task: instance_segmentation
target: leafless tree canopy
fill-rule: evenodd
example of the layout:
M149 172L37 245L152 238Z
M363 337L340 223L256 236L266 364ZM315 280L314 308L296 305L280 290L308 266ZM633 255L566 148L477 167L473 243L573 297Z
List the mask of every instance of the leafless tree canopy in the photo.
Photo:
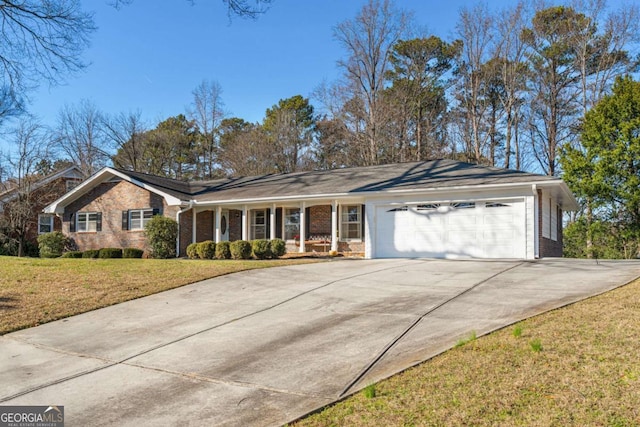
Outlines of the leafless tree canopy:
M81 59L81 55L89 43L89 36L95 28L91 14L81 11L80 0L3 0L0 5L0 69L2 76L0 87L5 96L3 100L5 104L8 96L17 106L24 95L25 90L36 86L42 81L54 85L64 81L70 75L84 68L85 64Z

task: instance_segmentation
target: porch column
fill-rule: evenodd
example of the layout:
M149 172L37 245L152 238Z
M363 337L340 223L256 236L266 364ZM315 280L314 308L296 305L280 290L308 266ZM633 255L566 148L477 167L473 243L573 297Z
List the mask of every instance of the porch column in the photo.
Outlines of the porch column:
M193 208L192 209L193 212L192 217L192 239L191 243L195 243L197 240L196 228L197 224L197 212L195 207Z
M306 252L305 246L306 234L305 236L306 230L306 223L305 206L305 202L303 201L300 205L300 241L299 252L304 253L302 252Z
M248 207L244 204L242 211L242 240L248 240L248 226L247 222L248 216Z
M270 210L270 239L272 240L276 238L276 205L277 204L273 203Z
M338 204L337 200L333 200L331 206L331 251L338 251Z
M215 212L215 242L218 243L221 241L221 226L222 208L221 206L217 206Z

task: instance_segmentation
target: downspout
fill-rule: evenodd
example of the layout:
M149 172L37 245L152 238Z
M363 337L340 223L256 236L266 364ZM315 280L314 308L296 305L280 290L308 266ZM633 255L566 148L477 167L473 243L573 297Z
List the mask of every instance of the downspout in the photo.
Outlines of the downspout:
M179 258L180 254L180 236L181 232L180 227L180 216L182 213L187 211L193 208L194 201L189 201L189 203L187 207L178 211L176 214L176 221L178 225L178 232L176 242L176 258Z
M534 217L533 221L534 237L534 258L539 259L539 216L540 214L538 206L539 205L538 200L538 189L536 184L532 184L532 191L534 198L533 197L534 209Z

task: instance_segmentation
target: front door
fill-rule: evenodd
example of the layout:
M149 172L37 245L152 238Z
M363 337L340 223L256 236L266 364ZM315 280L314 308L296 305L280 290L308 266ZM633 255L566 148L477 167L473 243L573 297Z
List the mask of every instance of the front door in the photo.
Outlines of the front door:
M220 229L221 235L221 241L228 241L229 239L229 211L227 210L222 210L221 213Z

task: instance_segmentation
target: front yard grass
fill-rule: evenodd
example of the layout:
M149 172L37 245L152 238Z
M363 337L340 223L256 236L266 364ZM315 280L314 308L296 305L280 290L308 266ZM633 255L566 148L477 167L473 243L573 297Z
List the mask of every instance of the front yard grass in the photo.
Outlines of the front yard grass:
M139 259L51 259L0 257L0 334L2 334L141 297L206 279L243 270L313 262L318 260L304 259L257 260L240 261L171 259L167 260Z
M473 340L391 378L376 384L374 393L362 391L296 423L295 427L318 426L456 426L463 425L486 426L523 426L527 425L562 426L639 426L640 419L640 279L633 283L602 295L532 318L489 335Z

